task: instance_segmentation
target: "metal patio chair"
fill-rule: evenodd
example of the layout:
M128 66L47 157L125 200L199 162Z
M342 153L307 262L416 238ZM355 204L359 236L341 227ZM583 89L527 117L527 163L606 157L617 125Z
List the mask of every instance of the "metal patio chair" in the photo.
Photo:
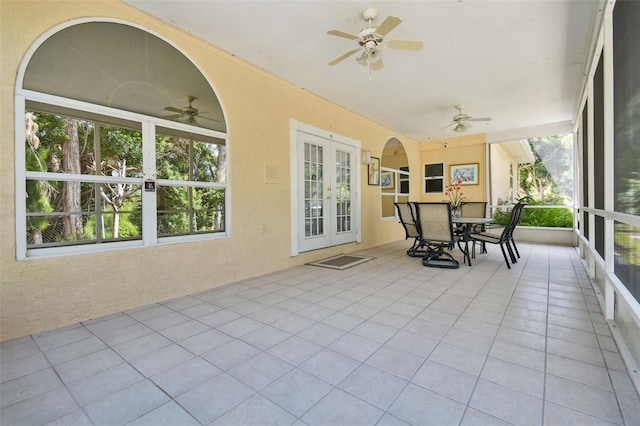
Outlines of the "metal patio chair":
M414 203L417 221L417 227L421 242L427 249L423 257L422 262L424 266L444 268L459 268L459 262L448 252L454 247L456 239L453 230L450 203Z
M508 268L512 268L509 262L509 258L512 263L517 263L517 260L520 256L517 247L513 238L513 233L520 219L522 210L527 203L519 202L513 207L508 224L504 228L501 234L494 234L487 232L474 233L470 235L470 239L474 242L473 254L475 257L475 242L494 244L499 244L505 261ZM509 257L507 257L507 252L509 253Z
M422 257L426 253L426 249L421 240L417 227L415 211L412 203L394 203L400 221L405 231L405 239L414 239L412 246L407 250L407 254L412 257Z

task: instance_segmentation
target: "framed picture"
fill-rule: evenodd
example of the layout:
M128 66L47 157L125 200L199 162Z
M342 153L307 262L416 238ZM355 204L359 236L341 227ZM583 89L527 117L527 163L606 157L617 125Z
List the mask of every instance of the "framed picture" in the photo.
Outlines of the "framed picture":
M469 164L451 165L450 170L451 181L452 183L460 179L462 185L478 184L478 163Z
M380 158L371 157L371 161L368 165L368 185L380 185Z
M381 172L380 184L383 189L388 188L394 188L394 173L390 172Z

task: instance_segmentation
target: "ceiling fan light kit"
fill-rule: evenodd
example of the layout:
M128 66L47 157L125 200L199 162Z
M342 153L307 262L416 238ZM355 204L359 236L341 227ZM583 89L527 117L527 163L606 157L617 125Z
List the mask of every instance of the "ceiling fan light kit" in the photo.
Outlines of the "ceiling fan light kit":
M328 34L337 36L357 41L359 47L347 52L330 62L329 65L335 65L357 52L362 51L362 54L355 60L360 64L364 66L368 66L370 79L372 70L380 70L384 65L381 56L380 47L396 48L410 50L420 50L423 45L421 41L399 40L385 40L385 36L402 22L399 18L393 16L389 16L377 27L373 27L373 21L378 17L378 11L374 8L367 8L362 12L362 16L369 25L360 31L357 35L338 30L329 30Z

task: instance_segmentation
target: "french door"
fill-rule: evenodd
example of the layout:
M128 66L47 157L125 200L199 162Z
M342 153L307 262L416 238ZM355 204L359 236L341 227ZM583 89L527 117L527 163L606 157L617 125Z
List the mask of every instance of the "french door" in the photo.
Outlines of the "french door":
M299 251L308 251L356 241L358 236L358 223L359 219L357 197L358 150L356 146L298 130L296 153L297 151L297 197L297 243Z

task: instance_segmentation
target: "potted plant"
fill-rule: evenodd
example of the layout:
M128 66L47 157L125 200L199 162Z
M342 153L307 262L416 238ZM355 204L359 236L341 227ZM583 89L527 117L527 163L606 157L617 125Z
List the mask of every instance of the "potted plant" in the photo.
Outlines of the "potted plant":
M451 184L446 186L445 193L448 197L452 208L452 213L454 217L460 217L461 213L461 208L464 203L466 199L463 195L462 186L462 179L459 178L451 183Z

